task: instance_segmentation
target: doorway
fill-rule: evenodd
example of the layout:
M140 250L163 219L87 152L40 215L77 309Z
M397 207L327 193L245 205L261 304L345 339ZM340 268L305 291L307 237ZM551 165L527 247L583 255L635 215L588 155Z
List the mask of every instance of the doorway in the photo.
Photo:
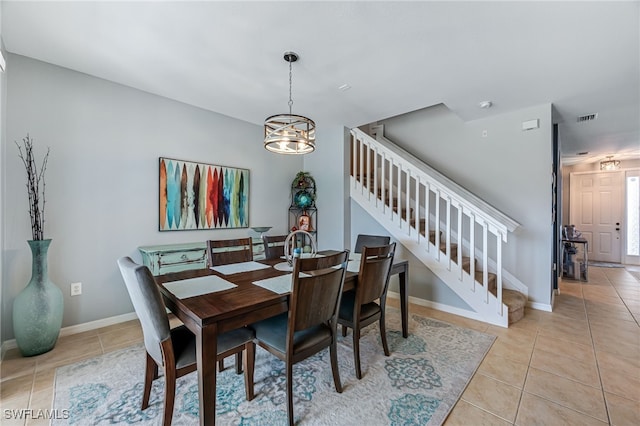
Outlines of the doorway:
M579 172L570 174L570 221L588 242L588 256L590 260L596 261L618 263L622 263L622 246L625 227L623 222L624 212L624 205L623 190L625 183L625 171L603 171L599 172Z
M640 265L640 170L627 170L625 174L625 220L626 226L624 254L623 258L624 264Z

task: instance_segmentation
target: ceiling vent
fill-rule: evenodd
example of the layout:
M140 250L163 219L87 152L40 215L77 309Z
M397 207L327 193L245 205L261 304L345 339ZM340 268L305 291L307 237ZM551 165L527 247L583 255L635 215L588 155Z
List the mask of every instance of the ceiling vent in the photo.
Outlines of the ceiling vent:
M581 116L578 117L577 120L578 123L596 120L599 114L595 113L594 114L590 114Z

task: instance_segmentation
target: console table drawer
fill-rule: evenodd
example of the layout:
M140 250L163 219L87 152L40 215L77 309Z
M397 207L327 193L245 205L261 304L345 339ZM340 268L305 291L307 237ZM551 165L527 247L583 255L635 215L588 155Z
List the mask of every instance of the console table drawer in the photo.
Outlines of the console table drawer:
M155 246L138 247L142 255L143 264L149 267L153 275L162 275L171 272L175 272L194 269L203 269L207 268L207 262L206 247L204 243L190 243L186 244L179 244Z

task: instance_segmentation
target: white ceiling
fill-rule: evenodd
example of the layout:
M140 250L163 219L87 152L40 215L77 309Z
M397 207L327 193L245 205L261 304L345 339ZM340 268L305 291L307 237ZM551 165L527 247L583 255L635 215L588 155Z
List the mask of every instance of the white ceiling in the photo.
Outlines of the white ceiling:
M441 103L468 121L540 104L553 103L560 125L565 165L580 161L598 161L610 153L619 158L640 157L640 2L542 2L324 1L320 2L120 1L31 2L2 0L2 36L6 50L99 77L261 125L266 116L288 111L288 66L282 54L291 49L301 56L293 66L293 112L313 118L319 126L338 123L353 127ZM596 121L577 124L578 115L599 113ZM491 109L479 109L478 102L492 100ZM348 91L338 90L343 83L352 86ZM585 150L591 154L575 156Z

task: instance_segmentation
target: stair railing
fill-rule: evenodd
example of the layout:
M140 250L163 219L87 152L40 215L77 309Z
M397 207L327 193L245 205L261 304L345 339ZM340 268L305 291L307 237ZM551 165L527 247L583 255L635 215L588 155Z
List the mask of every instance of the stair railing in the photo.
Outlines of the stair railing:
M423 162L384 138L382 126L372 129L377 134L375 139L359 129L351 129L351 192L364 200L383 217L388 219L402 235L403 242L423 247L427 251L435 250L432 256L450 272L454 268L459 281L470 283L472 292L480 293L484 302L488 304L491 297L489 286L489 270L491 266L497 276L497 287L496 292L498 315L504 316L502 300L503 270L502 260L503 248L509 232L513 232L521 225L476 196L447 178ZM470 262L468 273L462 268L463 248L469 253ZM481 289L477 288L476 271L482 270ZM457 242L457 256L452 260L452 243ZM430 231L434 231L433 241L430 241ZM480 265L476 265L476 255L480 260ZM444 252L440 247L444 242Z

